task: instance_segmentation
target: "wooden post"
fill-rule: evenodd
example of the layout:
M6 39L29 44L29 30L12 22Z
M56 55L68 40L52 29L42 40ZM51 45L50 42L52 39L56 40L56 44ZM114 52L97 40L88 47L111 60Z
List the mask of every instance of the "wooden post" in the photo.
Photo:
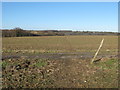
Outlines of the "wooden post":
M98 54L98 53L100 50L103 44L104 40L104 38L103 38L98 49L93 58L91 62L91 65L95 60L95 59Z

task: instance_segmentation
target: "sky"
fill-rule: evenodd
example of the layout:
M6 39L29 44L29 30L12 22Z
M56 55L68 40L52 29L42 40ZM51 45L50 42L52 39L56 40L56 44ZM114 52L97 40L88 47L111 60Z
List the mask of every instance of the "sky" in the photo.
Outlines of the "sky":
M3 2L119 2L119 0L0 0Z
M2 28L5 29L13 29L11 28L19 27L23 29L38 30L64 30L83 31L104 31L117 32L118 30L118 3L116 2L3 2L2 5Z

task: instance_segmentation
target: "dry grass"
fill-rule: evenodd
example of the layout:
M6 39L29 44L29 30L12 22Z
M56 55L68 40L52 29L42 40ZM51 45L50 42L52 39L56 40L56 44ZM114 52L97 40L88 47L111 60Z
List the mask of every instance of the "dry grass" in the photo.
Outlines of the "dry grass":
M63 52L95 52L99 45L102 38L105 38L105 41L103 46L101 50L102 54L103 52L106 53L110 52L112 53L117 52L118 44L118 39L117 41L118 37L116 36L45 36L41 37L17 37L7 38L3 38L3 51L18 50L31 51L31 50L43 52L45 51L49 51L54 52L54 51Z

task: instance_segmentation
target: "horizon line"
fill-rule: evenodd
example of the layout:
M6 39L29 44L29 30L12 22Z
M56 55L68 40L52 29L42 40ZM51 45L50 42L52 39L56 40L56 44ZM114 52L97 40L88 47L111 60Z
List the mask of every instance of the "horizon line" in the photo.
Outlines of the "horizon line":
M120 32L119 30L118 31L109 31L108 29L107 31L104 30L98 30L98 29L90 29L91 30L79 29L79 30L76 30L76 29L23 29L23 30L32 30L32 31L49 31L49 30L53 30L54 31L54 30L57 30L57 31L80 31L83 32L84 31L84 32L87 32L88 31L88 32ZM2 28L2 29L0 29L0 30L4 30L8 28ZM16 28L8 29L8 30L11 30ZM22 29L22 28L21 28Z

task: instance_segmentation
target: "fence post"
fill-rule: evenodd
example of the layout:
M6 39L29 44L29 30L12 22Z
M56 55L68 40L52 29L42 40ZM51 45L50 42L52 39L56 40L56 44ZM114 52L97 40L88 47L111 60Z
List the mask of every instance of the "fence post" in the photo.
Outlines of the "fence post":
M95 60L95 59L98 54L98 53L100 50L103 44L104 40L104 38L103 38L98 49L93 58L91 62L91 65Z

